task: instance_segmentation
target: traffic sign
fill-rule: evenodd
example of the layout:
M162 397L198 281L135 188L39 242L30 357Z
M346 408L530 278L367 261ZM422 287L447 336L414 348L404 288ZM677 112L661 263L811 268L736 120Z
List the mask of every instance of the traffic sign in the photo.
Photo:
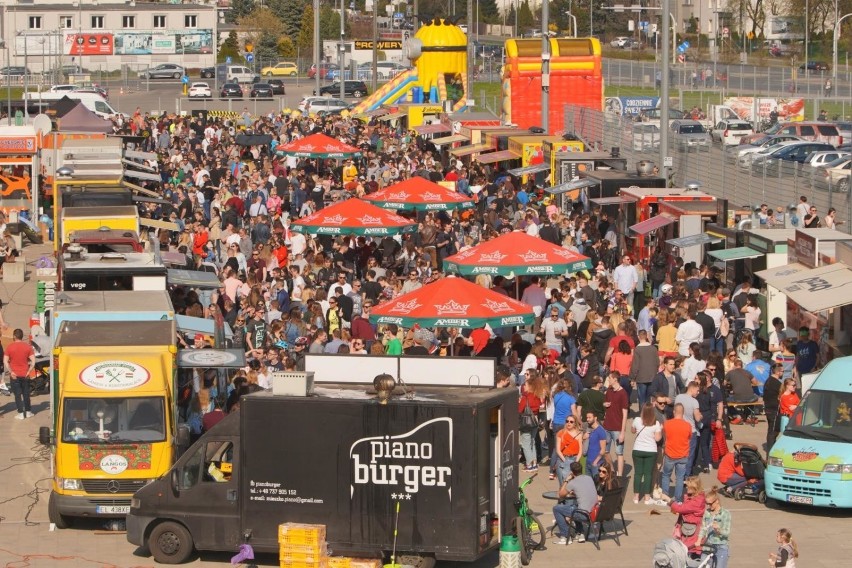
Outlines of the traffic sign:
M252 53L248 53L246 56L246 60L248 63L252 63L254 60L254 56Z
M189 79L187 75L183 75L181 79L182 83L187 84L189 81Z
M723 37L728 37L730 33L730 31L728 27L724 27L722 30L722 33Z
M690 43L687 41L685 41L680 44L684 46L684 49L688 49L690 47Z
M229 65L232 63L232 59L231 56L227 56L226 59L225 63Z

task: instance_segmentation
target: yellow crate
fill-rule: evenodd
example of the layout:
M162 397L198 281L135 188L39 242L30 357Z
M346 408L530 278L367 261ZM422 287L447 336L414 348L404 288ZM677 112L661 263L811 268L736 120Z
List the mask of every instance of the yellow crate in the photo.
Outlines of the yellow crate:
M279 559L282 561L288 560L294 562L315 562L324 561L327 557L325 550L300 551L287 547L281 546L279 552Z
M280 563L280 568L327 568L327 562L324 560L317 562L299 562L283 561L283 559Z
M351 568L351 558L347 557L328 557L327 561L328 565L328 568Z
M350 561L349 568L383 568L383 564L381 559L361 558L351 558Z
M281 554L306 555L315 557L326 556L326 543L323 541L316 545L301 545L279 542L279 546Z
M326 529L325 525L318 525L295 523L283 523L279 525L278 538L280 544L286 544L304 546L319 546L324 543L326 536Z

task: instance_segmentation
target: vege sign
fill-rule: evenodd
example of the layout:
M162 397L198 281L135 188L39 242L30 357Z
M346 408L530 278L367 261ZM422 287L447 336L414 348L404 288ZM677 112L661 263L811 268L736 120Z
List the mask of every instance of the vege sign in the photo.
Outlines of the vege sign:
M431 419L408 432L397 436L377 436L358 439L350 447L350 459L353 470L350 497L354 496L356 486L386 485L390 491L416 494L426 487L445 489L451 500L453 421L450 417ZM436 437L441 441L436 443Z

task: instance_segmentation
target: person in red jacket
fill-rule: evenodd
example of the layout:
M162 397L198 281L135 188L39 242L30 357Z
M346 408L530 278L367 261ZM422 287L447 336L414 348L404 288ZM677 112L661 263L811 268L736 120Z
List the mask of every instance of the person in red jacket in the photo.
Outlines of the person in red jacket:
M543 400L536 394L539 390L539 377L535 370L530 369L525 372L525 381L521 388L521 393L518 405L519 414L523 414L528 407L533 416L537 417ZM524 471L531 472L537 471L538 467L536 459L536 453L533 435L538 437L538 428L530 430L521 430L520 435L520 443L524 456L526 466Z
M206 252L205 248L209 240L209 234L207 228L200 223L195 223L193 242L193 247L192 251L196 266L199 266L202 261L206 256Z
M736 452L730 452L724 456L720 462L717 477L724 486L725 495L732 496L735 490L745 485L747 481L741 465L736 458Z

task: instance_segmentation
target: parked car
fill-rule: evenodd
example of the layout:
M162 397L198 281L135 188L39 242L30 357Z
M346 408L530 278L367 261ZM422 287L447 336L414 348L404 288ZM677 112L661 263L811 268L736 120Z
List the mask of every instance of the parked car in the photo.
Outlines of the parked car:
M753 160L757 155L770 153L783 144L803 141L803 139L790 135L769 136L758 144L754 145L742 145L734 147L736 154L735 161L741 168L749 168Z
M298 75L298 68L295 62L281 62L273 66L268 66L261 69L261 75L266 77L281 76L287 76L294 77Z
M804 163L810 154L817 151L834 150L833 146L825 143L809 141L801 141L783 145L768 154L756 156L752 161L751 167L752 175L761 176L770 176L791 175L799 171L799 165Z
M671 129L674 135L674 141L675 145L680 152L688 152L692 150L709 152L711 145L711 138L701 123L695 120L681 119L683 120L675 120L671 125Z
M741 138L753 133L753 129L751 123L741 120L720 120L710 132L711 138L724 146L735 145L739 145Z
M850 156L851 152L833 149L835 150L819 151L814 152L803 161L803 165L809 166L813 168L824 166L830 163Z
M816 189L827 191L836 191L844 193L848 192L849 186L850 169L852 169L852 160L848 156L825 165L816 168L812 177L812 186Z
M383 61L385 62L377 62L377 70L378 78L382 80L387 80L392 78L402 72L409 70L409 68L399 63Z
M210 87L208 83L204 82L195 82L190 85L188 92L188 98L212 98L212 92Z
M799 67L799 71L828 71L830 68L828 64L822 62L816 61L809 61L806 63L802 63Z
M322 62L319 66L319 73L321 79L326 79L329 70L339 68L337 64L333 63ZM313 78L316 76L318 67L314 63L309 70L307 74L309 78Z
M186 74L184 67L171 63L165 63L150 68L146 71L141 72L139 76L143 79L164 79L168 78L179 79Z
M335 98L320 97L312 100L306 105L306 112L320 115L325 114L331 114L338 113L343 110L347 110L353 107L343 99Z
M740 144L755 144L755 141L764 139L768 136L772 136L777 135L782 127L786 123L777 122L761 132L756 132L750 135L745 136L741 139Z
M788 134L797 136L803 139L827 143L837 147L843 144L843 139L836 125L832 123L822 122L790 122L784 124L778 131L779 134Z
M632 146L635 151L649 151L660 148L660 129L656 124L639 123L633 125L632 132Z
M21 66L7 66L0 68L0 76L18 76L31 75L32 73L27 67Z
M632 38L625 36L618 36L610 42L610 45L615 48L624 48L628 43L628 42L632 41Z
M355 80L360 80L362 81L372 79L372 70L371 66L368 67L362 64L363 65L357 67L355 75ZM330 68L326 75L326 80L339 81L341 77L341 72L339 68ZM352 73L351 69L347 67L342 73L344 80L352 80Z
M215 72L217 68L213 67L205 67L200 70L200 77L203 78L214 78L216 74Z
M368 90L364 81L352 80L346 80L344 83L344 95L359 98L368 94ZM335 82L331 84L321 87L319 93L315 92L312 94L317 95L339 95L341 86L339 82Z
M273 95L285 95L286 93L284 84L282 79L270 79L265 82L272 88Z
M230 82L222 85L220 92L220 98L223 99L243 99L243 91L239 84L234 82Z
M835 122L834 123L843 139L843 145L848 144L852 139L852 122L845 121Z
M267 83L256 83L253 84L249 94L249 97L253 99L271 99L273 96L273 90L271 86Z
M324 99L328 97L314 96L306 96L298 103L298 108L302 113L306 113L309 106L314 100Z

